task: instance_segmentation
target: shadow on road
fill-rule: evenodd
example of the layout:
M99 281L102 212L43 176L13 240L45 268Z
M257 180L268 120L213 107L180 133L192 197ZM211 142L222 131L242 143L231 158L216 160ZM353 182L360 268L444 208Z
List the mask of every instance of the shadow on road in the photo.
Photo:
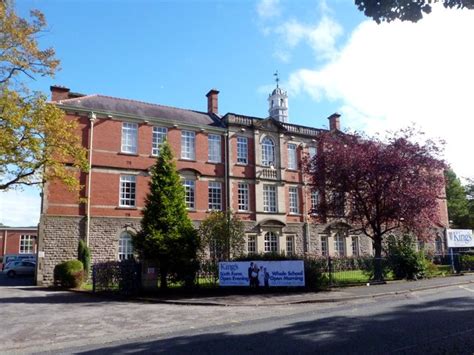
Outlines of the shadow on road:
M35 284L33 276L18 276L11 278L2 272L0 272L0 288L3 287L27 286L32 286Z
M347 316L331 316L315 320L298 322L270 331L261 331L258 320L239 328L235 333L246 333L244 334L231 334L224 332L191 336L182 336L153 341L142 341L85 352L82 354L99 354L112 353L116 354L139 353L207 354L212 353L240 354L244 353L272 353L277 354L288 353L320 353L383 354L387 353L404 354L472 354L474 349L474 298L460 297L396 307L393 311L386 313L378 313L374 316L350 316L350 309ZM316 318L318 315L307 315L306 318ZM378 307L376 303L372 307Z

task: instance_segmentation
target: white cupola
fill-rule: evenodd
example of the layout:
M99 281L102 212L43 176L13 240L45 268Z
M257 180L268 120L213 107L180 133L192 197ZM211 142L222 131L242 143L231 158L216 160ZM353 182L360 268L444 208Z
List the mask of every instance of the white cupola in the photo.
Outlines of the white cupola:
M288 123L288 96L286 91L282 90L279 86L279 82L278 71L274 74L276 77L276 87L269 96L268 100L269 104L269 116L277 120L278 121Z

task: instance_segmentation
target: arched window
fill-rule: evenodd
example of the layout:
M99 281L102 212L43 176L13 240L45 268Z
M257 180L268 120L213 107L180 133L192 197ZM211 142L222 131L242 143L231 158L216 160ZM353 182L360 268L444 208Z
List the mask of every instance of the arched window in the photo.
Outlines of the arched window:
M262 165L265 166L269 166L274 164L275 158L275 150L274 143L272 139L268 137L265 137L262 141Z
M130 259L133 255L132 237L130 233L129 233L125 231L121 233L119 240L118 258L121 262L121 260L126 260Z
M272 232L267 232L264 237L264 251L267 252L277 252L278 250L278 239L276 234Z

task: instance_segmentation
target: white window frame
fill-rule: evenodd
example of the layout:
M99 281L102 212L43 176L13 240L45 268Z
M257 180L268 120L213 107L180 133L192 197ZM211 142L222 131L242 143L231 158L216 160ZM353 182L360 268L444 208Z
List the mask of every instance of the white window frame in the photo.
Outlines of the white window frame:
M298 166L297 157L297 145L293 143L288 143L287 147L288 157L288 169L293 170L297 170Z
M158 156L160 151L160 146L166 141L168 129L165 127L154 126L152 132L152 150L151 155L154 156Z
M278 252L278 236L273 232L267 232L264 236L264 252L267 253Z
M360 254L360 248L359 237L357 236L352 236L351 239L351 243L352 255L355 256L359 256Z
M208 209L211 210L222 210L222 183L220 182L210 181L208 184Z
M118 259L119 261L126 260L130 259L133 255L133 251L132 236L131 234L125 231L120 234L119 238L118 253Z
M255 235L248 235L247 238L247 254L256 254L257 252L257 236Z
M183 130L181 133L181 159L191 160L195 160L195 132L193 131L189 131Z
M35 245L36 235L21 235L20 238L19 253L22 254L31 254L35 253Z
M121 152L128 154L137 154L138 130L138 124L130 122L122 122L121 141Z
M237 163L240 164L248 164L248 137L238 136L237 139Z
M291 235L287 236L286 237L286 254L289 255L294 255L295 253L295 236Z
M315 190L312 190L311 193L311 214L316 215L318 214L317 209L318 211L319 199L319 192Z
M345 240L345 236L341 233L336 233L334 236L334 251L336 256L345 256L346 254Z
M222 159L221 152L221 137L220 135L212 134L208 134L208 161L214 163L221 163Z
M120 175L120 181L119 202L119 206L121 207L136 208L136 175Z
M298 187L291 186L288 191L289 195L289 213L292 214L299 214L299 191Z
M263 206L264 212L273 213L277 213L278 209L277 196L277 187L274 185L263 185Z
M238 211L249 211L249 184L244 182L239 182L238 185Z
M195 209L195 180L188 179L184 179L183 181L183 185L185 190L185 202L187 210L192 209L190 210Z
M275 144L272 138L271 138L267 136L263 138L261 146L262 150L262 166L270 166L275 164Z
M321 245L321 255L324 256L328 256L329 254L329 248L328 236L326 235L322 235L321 237L320 235Z
M314 156L318 155L317 154L317 147L313 146L309 146L308 149L308 155L311 160Z

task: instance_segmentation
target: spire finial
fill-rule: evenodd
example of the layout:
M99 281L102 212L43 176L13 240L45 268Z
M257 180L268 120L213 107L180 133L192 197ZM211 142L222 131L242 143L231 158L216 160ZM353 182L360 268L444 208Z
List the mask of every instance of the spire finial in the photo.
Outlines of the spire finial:
M278 70L276 70L276 71L273 75L275 76L276 86L278 89L279 87L279 80L280 82Z

